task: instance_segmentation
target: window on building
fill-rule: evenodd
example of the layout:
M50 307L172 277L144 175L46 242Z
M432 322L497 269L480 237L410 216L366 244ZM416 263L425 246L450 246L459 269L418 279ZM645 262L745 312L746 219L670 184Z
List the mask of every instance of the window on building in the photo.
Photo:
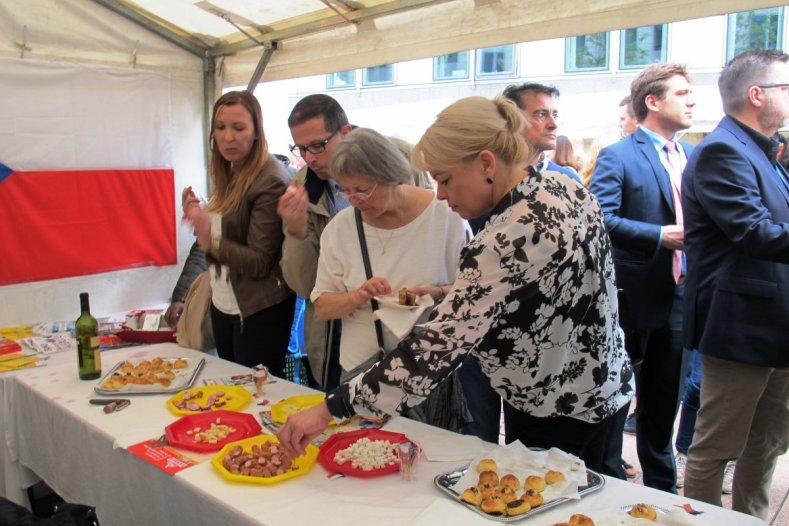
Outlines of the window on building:
M444 80L469 79L469 51L464 51L440 56L434 58L433 63L434 69L433 80Z
M342 89L355 88L356 84L356 71L354 70L345 71L332 73L327 75L327 89Z
M501 46L490 47L476 50L476 73L477 77L497 76L510 76L515 75L515 45L505 45Z
M608 51L609 45L609 34L606 32L571 37L566 39L565 60L565 71L570 72L607 70L609 67Z
M363 86L372 86L392 84L394 83L394 68L392 64L388 64L365 68L363 71Z
M643 67L653 63L665 62L667 46L667 25L656 25L629 29L621 31L620 42L620 60L619 65L620 69L630 69Z
M732 14L728 15L727 61L745 51L757 49L780 49L782 45L783 7L775 7Z

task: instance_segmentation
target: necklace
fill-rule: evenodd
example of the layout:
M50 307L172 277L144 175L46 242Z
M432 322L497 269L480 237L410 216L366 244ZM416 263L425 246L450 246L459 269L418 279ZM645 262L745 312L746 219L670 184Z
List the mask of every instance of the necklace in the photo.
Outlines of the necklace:
M395 229L391 229L388 237L385 242L377 227L372 227L381 246L381 255L385 255L387 246L392 239L395 231Z

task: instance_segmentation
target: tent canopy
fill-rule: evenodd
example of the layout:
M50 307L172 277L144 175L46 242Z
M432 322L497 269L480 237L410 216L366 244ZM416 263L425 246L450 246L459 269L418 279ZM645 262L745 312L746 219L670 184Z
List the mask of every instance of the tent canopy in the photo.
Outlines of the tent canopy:
M740 11L747 7L739 0L585 0L397 0L167 0L93 0L149 28L199 57L216 59L223 87L246 84L251 80L276 80L328 73L435 56L467 49L554 38L685 20ZM747 10L784 5L777 0L750 0Z

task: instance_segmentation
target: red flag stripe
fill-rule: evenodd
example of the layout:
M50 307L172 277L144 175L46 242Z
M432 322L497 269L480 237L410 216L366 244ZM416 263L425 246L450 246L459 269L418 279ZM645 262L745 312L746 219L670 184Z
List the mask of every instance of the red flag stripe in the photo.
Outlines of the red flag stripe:
M90 170L13 172L0 183L0 285L84 275L149 265L172 265L177 261L175 224L174 179L173 169L142 169L138 170Z

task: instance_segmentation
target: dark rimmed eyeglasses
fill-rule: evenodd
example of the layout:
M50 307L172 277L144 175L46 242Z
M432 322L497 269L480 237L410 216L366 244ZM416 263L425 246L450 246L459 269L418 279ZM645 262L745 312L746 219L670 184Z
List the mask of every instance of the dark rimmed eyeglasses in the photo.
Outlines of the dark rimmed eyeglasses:
M324 140L314 142L308 145L301 145L295 144L289 146L289 150L296 156L303 157L305 152L308 152L314 155L317 155L324 152L328 143L340 130L336 130Z
M769 84L758 85L756 86L762 89L777 88L784 88L789 87L789 83L773 83Z

